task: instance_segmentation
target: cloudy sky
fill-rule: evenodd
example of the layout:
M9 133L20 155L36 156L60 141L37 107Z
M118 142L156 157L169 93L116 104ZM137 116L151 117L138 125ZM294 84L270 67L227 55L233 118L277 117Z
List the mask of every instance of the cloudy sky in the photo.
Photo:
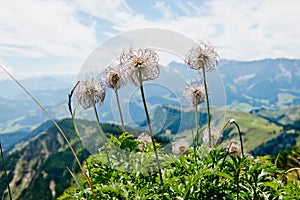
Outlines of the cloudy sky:
M0 63L16 76L28 76L44 74L76 74L91 51L100 44L110 38L120 33L141 28L162 28L172 30L187 36L194 40L206 40L217 46L221 58L240 60L252 60L283 57L290 58L300 58L300 0L166 0L162 1L148 0L26 0L22 1L14 0L0 0ZM0 72L2 79L4 74Z

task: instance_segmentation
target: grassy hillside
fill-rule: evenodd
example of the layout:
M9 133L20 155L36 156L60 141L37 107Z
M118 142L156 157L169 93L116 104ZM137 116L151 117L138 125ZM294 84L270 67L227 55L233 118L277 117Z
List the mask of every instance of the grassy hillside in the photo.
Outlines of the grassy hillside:
M26 142L22 146L18 145L5 156L9 179L10 179L10 185L14 199L52 199L58 196L74 182L67 168L70 168L73 172L78 173L79 169L72 154L63 138L58 131L56 127L53 126L45 130L39 129L40 132L32 139ZM80 160L83 161L89 156L89 152L84 148L82 146L74 130L72 121L69 119L64 119L58 123L68 137ZM108 124L104 124L103 129L105 132L116 135L122 134L118 126ZM79 129L86 129L92 127L96 127L96 123L92 122L79 120L77 125ZM0 176L0 196L3 196L3 192L6 190L6 186L3 172L1 169ZM93 141L96 145L99 142L96 136ZM95 132L91 131L91 135L95 134Z
M258 116L254 114L237 111L226 110L223 108L212 108L212 126L216 127L217 129L221 130L225 124L229 119L234 118L238 123L240 127L243 134L245 149L249 152L256 148L262 144L277 137L282 133L283 127L272 122L268 120ZM163 127L160 123L161 130L157 133L162 136L168 137L172 139L179 137L188 135L192 138L191 127L194 128L195 120L195 114L193 109L189 107L184 108L176 106L163 106L163 108L158 108L156 112L152 113L153 124L154 128L159 122L163 124ZM238 140L238 132L233 126L229 126L224 132L224 140L228 142L232 140ZM202 134L206 127L207 121L207 116L205 108L201 108L199 111L200 134ZM166 114L162 116L162 109L165 109Z

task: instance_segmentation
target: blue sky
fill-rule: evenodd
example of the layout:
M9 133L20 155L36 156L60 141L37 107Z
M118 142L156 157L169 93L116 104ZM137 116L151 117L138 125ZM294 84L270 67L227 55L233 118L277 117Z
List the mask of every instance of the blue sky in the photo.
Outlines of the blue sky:
M16 76L22 78L47 74L77 74L82 64L92 50L106 40L120 33L140 28L164 28L175 31L189 37L194 40L206 40L217 46L221 58L240 60L252 60L283 57L290 58L300 58L300 26L298 26L300 19L300 0L294 0L176 0L157 1L153 0L84 0L26 0L22 1L14 0L0 0L0 63ZM6 77L1 71L0 79Z

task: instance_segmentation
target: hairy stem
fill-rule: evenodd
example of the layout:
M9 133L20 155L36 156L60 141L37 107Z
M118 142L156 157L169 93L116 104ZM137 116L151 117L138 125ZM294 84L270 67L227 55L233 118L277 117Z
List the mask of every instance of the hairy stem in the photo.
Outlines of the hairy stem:
M236 121L232 121L233 124L237 127L240 141L241 147L242 156L244 157L244 153L243 146L242 136L241 133L240 128Z
M154 139L152 129L149 115L146 102L145 97L143 86L141 75L141 71L139 68L139 72L140 88L141 94L144 107L145 112L148 125L149 131L153 146L157 163L158 168L159 172L159 175L162 186L164 185L162 175L161 168L158 156L157 150L156 148Z
M96 118L97 125L100 133L101 139L101 143L102 141L104 145L105 141L105 135L101 126L100 120L99 117L96 106L95 102L93 105L93 107Z
M199 106L195 105L195 116L196 130L196 147L198 147L199 141L199 129L198 131L199 127L198 128L199 125L199 121L198 117L199 119L198 114L198 107Z
M124 119L123 121L122 111L120 105L118 93L118 90L116 89L114 89L116 97L118 108L121 122L122 126L122 132L125 132Z
M202 68L203 72L204 85L205 89L206 100L207 108L207 116L208 124L209 140L209 144L210 148L212 147L211 134L211 127L210 125L211 121L210 108L208 94L208 90L207 86L206 77L205 67Z
M100 142L104 145L106 145L106 137L101 126L100 120L99 117L96 106L96 105L94 102L93 106L96 118L97 124L100 134L100 140L101 140ZM108 154L106 151L107 160L110 166L111 162L110 164L110 159Z

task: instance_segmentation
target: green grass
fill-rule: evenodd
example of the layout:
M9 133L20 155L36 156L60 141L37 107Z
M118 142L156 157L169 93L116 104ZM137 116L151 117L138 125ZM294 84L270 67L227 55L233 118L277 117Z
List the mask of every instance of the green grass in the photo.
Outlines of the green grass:
M108 148L109 148L108 155L113 159L108 163L105 147L99 154L90 157L87 161L90 167L90 176L94 186L94 190L98 199L207 199L297 199L300 195L299 181L287 182L287 174L273 163L269 157L260 157L254 158L250 156L241 157L232 153L228 153L227 149L217 147L210 149L203 147L195 149L191 148L187 153L180 156L176 156L172 154L159 154L161 160L164 164L162 171L165 187L163 187L159 184L158 173L153 166L154 157L153 150L151 152L146 146L144 151L137 153L133 145L138 145L127 140L136 140L130 137L126 140L127 145L123 145L125 140L120 137L109 141ZM92 200L92 195L87 188L83 189L77 186L71 188L58 198L59 200L84 198ZM130 147L130 150L125 153L118 151L111 151L113 147L112 144L116 145L115 148L120 148L124 150ZM112 158L129 156L128 162ZM125 171L113 166L122 166ZM83 178L81 185L86 186L85 181Z

